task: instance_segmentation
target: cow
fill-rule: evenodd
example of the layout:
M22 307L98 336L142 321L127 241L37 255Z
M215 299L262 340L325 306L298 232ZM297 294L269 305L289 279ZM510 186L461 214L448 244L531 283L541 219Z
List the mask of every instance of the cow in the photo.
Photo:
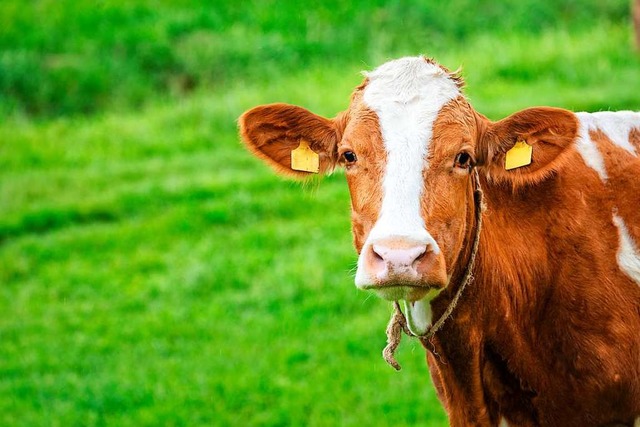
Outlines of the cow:
M353 91L348 108L330 120L300 107L280 103L258 106L244 113L239 120L240 137L250 151L284 176L299 178L343 168L350 194L353 242L358 254L355 285L391 301L402 301L409 330L418 337L428 333L436 320L446 319L424 344L433 384L453 426L640 426L640 113L627 111L587 113L549 107L528 108L494 122L475 110L463 93L463 78L430 58L419 56L392 60L365 74L364 82Z

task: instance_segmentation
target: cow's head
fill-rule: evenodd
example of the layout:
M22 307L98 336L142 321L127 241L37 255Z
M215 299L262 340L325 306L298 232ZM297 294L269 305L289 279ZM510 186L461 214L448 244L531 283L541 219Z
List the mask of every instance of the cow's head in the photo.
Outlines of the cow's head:
M240 119L241 136L250 150L282 174L304 178L308 173L291 169L291 153L304 139L319 156L319 172L328 172L337 167L344 167L351 196L353 237L359 256L355 280L357 288L371 290L387 300L404 300L414 332L422 333L431 321L429 302L464 269L474 222L472 171L475 166L484 168L485 176L491 175L494 181L508 180L512 183L534 182L553 170L553 164L567 144L558 123L566 123L568 111L552 109L528 109L493 124L474 110L460 91L463 85L460 77L425 57L413 57L391 61L366 74L365 80L354 92L348 109L332 120L320 117L300 107L282 104L262 105L246 112ZM534 154L536 161L524 171L516 170L508 174L503 169L503 155L518 139L545 147Z

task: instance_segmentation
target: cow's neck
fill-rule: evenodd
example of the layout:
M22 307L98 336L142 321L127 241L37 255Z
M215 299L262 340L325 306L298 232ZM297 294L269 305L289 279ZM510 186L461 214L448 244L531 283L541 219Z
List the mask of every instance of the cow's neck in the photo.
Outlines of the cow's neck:
M482 367L492 367L501 371L500 381L512 374L511 368L499 367L503 360L510 360L517 348L524 364L531 362L528 355L535 354L535 349L529 348L528 332L517 329L518 325L528 325L514 319L527 318L526 310L535 310L535 302L539 295L530 295L537 292L543 293L549 278L542 273L548 270L544 251L536 250L536 245L547 245L544 226L531 227L539 221L535 207L533 212L527 205L527 191L514 194L511 188L493 185L481 178L486 208L483 214L479 248L472 281L467 287L454 313L434 339L423 343L433 354L433 361L439 361L436 372L441 372L449 387L453 386L465 396L476 396L484 402L484 394L481 376ZM450 287L432 303L434 318L443 313L458 288L460 278L470 256L471 244L466 244L457 262L458 267L453 273ZM470 242L478 224L471 205L467 212L466 242ZM487 365L481 359L481 355L493 352L498 363ZM527 384L526 379L518 375L513 377L513 384ZM513 389L514 393L524 400L529 398L525 391ZM513 367L520 373L527 368L518 366ZM499 337L500 342L494 345L493 337ZM473 200L471 187L468 200ZM484 403L478 401L478 408L483 407ZM523 304L525 296L529 305ZM528 295L517 295L527 291ZM552 189L542 188L543 192Z
M553 199L558 183L551 179L532 187L515 190L509 184L500 184L484 183L485 201L487 206L481 238L478 260L475 272L476 285L474 289L480 301L494 307L505 307L512 308L520 302L524 305L518 306L518 310L534 310L537 302L544 300L543 295L552 283L550 259L548 248L564 244L562 241L548 241L551 237L547 231L550 216L563 214L562 207L555 205ZM503 315L509 316L510 312Z

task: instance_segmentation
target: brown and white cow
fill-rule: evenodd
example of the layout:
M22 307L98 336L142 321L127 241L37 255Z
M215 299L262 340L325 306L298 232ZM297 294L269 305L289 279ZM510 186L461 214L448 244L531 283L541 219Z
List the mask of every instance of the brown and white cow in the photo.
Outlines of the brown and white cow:
M291 169L291 152L305 140L319 157L319 172L328 172L343 166L351 195L354 244L359 254L356 287L373 291L387 300L403 300L411 331L419 335L448 308L471 256L472 239L478 223L473 194L476 170L485 203L476 262L473 266L474 281L466 288L448 321L425 346L433 382L454 426L569 426L640 425L640 112L575 113L557 108L529 108L494 123L473 109L462 92L462 79L428 58L412 57L391 61L366 74L364 82L354 91L348 110L329 120L296 106L281 104L262 105L248 111L239 119L242 138L251 151L282 174L301 178L309 174ZM506 171L505 155L519 141L532 147L531 164Z

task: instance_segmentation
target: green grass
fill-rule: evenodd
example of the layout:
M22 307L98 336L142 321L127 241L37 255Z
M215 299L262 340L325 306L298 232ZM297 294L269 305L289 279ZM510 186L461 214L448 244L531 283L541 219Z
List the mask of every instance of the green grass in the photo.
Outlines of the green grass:
M17 1L0 2L0 92L0 373L0 426L278 425L446 425L446 418L434 393L419 343L404 339L397 356L404 370L397 374L380 359L390 304L355 289L352 277L356 259L349 232L349 200L342 173L303 185L281 180L243 150L237 138L235 119L248 107L274 101L297 103L329 117L346 107L351 89L361 81L359 71L404 54L428 53L451 68L464 67L468 95L477 109L495 119L530 105L554 105L577 110L640 109L640 58L632 52L627 2L508 2L503 6L465 1L448 2L448 6L416 1L314 4L304 11L290 3L218 3L210 7L180 2L34 2L27 8ZM52 51L69 59L70 74L49 70ZM177 80L194 81L180 89Z
M47 117L98 112L106 108L137 108L153 98L164 97L175 100L199 88L222 90L238 79L263 79L292 74L301 68L324 66L327 62L348 66L364 62L376 64L386 57L425 50L449 51L452 46L465 44L487 33L498 39L517 33L538 35L553 29L582 30L602 23L627 24L629 11L628 0L597 1L560 0L543 2L512 0L498 2L486 0L451 0L444 2L417 0L385 0L345 2L340 0L313 2L303 7L295 0L257 0L241 2L222 0L137 0L43 0L33 1L5 0L0 3L0 111Z

